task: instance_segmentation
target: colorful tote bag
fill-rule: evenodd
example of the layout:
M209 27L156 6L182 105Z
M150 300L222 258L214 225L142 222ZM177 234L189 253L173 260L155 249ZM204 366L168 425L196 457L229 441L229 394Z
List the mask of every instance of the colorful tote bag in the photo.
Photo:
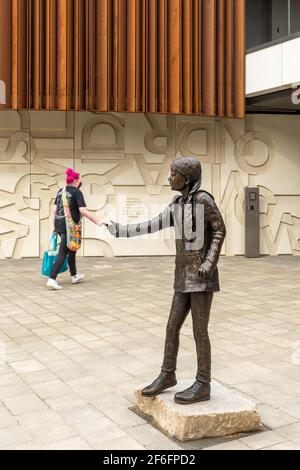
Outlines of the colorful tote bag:
M58 253L57 242L57 234L52 234L49 245L48 249L44 254L42 266L42 275L49 277L51 276L52 269L54 264L56 261ZM67 258L59 272L60 273L62 273L68 270Z
M81 246L82 234L82 230L81 221L77 224L73 221L68 201L67 196L66 188L63 188L62 193L62 201L64 209L64 213L66 222L67 240L67 246L71 251L75 251L79 250Z

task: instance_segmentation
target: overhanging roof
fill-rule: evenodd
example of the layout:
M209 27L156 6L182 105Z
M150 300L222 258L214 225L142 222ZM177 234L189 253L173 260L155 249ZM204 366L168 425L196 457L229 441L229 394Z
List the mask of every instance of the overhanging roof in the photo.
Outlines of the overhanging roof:
M280 91L262 95L253 97L246 98L246 113L253 113L260 114L258 113L269 114L300 114L300 88L296 96L294 96L294 103L292 99L292 94L296 92L296 88L288 88ZM299 103L296 102L295 99L296 98Z

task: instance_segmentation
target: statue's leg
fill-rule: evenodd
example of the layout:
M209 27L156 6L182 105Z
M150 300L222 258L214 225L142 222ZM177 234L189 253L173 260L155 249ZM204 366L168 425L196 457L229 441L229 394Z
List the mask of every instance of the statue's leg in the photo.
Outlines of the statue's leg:
M162 367L162 371L170 372L176 370L177 357L178 353L179 345L179 338L180 330L190 310L191 306L191 293L182 293L175 291L173 298L171 309L166 330L165 346L164 353L164 357Z
M210 400L211 364L211 354L210 343L208 333L208 324L213 296L213 292L196 292L191 294L191 307L193 322L193 331L196 344L198 368L197 373L196 380L193 385L181 392L175 393L174 400L180 404L188 404Z
M184 294L175 291L172 303L172 305L167 326L166 335L164 357L161 373L159 375L151 384L143 388L141 392L143 396L152 397L171 387L175 386L177 382L175 373L176 367L177 357L179 346L179 335L181 327L190 309L191 301L190 293Z
M196 344L197 358L197 363L198 367L196 380L203 383L210 383L211 379L211 350L208 332L208 326L211 306L213 298L213 292L208 291L204 292L196 292L191 294L191 307L193 322L193 331Z

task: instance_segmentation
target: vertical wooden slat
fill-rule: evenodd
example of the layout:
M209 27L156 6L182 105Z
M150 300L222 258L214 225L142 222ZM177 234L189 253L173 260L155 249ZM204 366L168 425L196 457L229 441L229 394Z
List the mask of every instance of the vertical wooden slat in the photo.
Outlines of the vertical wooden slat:
M18 93L17 91L18 99L18 109L25 109L29 107L29 98L28 94L29 88L29 65L28 60L29 48L28 41L29 37L28 32L29 28L28 7L29 0L24 0L18 2L18 39L17 56L18 78L17 83Z
M42 107L41 99L40 86L40 51L41 35L40 20L41 22L40 0L34 0L33 32L32 34L33 40L33 52L34 56L33 65L33 108L37 110Z
M238 0L235 2L234 17L234 39L235 37L234 46L234 115L238 118L243 118L245 113L245 81L244 81L246 38L246 19L245 2L242 0Z
M50 109L52 110L57 109L57 75L56 71L57 67L57 30L56 26L57 14L57 0L51 0L50 5L50 65Z
M80 106L79 105L79 0L74 0L74 110L78 110Z
M168 20L167 24L168 30L168 102L168 112L173 113L179 113L180 107L180 46L179 42L180 34L180 0L168 0Z
M148 42L147 31L147 27L146 23L147 15L147 9L146 0L142 0L141 17L141 35L142 39L141 56L142 77L141 90L141 111L145 112L147 108L147 89L148 78L147 55Z
M136 41L136 0L127 0L127 94L127 105L126 109L131 112L135 111L135 92L136 82L135 78L136 60L136 47L135 49Z
M74 0L67 0L67 73L66 71L67 77L67 85L66 89L67 99L66 108L70 110L73 109L73 98L74 76L74 62L73 49L74 45L73 41L74 35Z
M203 62L202 49L203 37L202 24L203 12L202 3L206 0L199 0L199 113L201 116L202 112L203 103L202 94L203 89L202 84L202 70Z
M86 15L85 0L79 0L79 20L78 18L79 28L79 72L79 109L82 110L86 109L86 89L87 85L86 80L86 70L87 66L86 64L87 60L86 47L86 38L85 34L86 26Z
M183 15L183 10L182 5L183 7L184 0L180 0L179 5L179 108L178 112L181 113L183 112L183 82L185 78L184 76L183 69ZM188 32L184 32L185 36ZM190 30L189 29L188 34L190 34Z
M18 101L19 103L18 96L19 92L18 87L18 75L19 69L18 65L19 51L19 16L18 12L19 6L19 0L12 0L12 85L11 94L12 108L18 109Z
M40 59L39 88L40 98L40 109L45 109L45 0L40 0L40 41L39 45L40 49L39 53Z
M166 19L165 12L165 0L158 0L157 11L157 42L157 68L158 70L157 75L158 87L157 85L158 101L158 112L165 112L165 96L166 92L165 85L165 72L166 64L165 57L166 53L165 40L165 34L166 30L165 23Z
M217 112L218 116L224 116L225 107L224 104L224 92L225 90L224 85L225 63L225 0L217 0L217 42L216 46L217 50Z
M135 48L135 106L135 110L139 111L141 110L142 80L142 33L141 12L142 12L140 0L135 0L136 13L135 24L136 33Z
M84 49L86 53L84 58L85 60L84 77L85 83L84 92L84 108L88 110L89 109L89 100L90 72L91 55L90 42L90 28L89 30L90 22L90 18L89 14L90 6L90 0L85 0L84 5L83 3L85 13L84 18L84 25L85 49Z
M50 0L46 0L45 19L45 108L48 109L50 108Z
M191 35L192 31L191 26L191 0L184 0L183 5L183 112L190 114L191 112L191 49Z
M149 69L148 78L148 88L147 90L148 94L147 107L147 111L152 112L156 112L156 58L157 54L156 45L156 17L157 13L156 4L156 0L149 0L148 9L148 71Z
M126 91L127 51L126 43L127 41L127 0L119 0L118 12L119 12L117 21L118 25L118 49L117 53L118 75L118 102L117 109L120 111L126 111Z
M45 63L46 71L46 109L56 109L56 103L57 93L56 80L57 76L56 71L57 65L56 42L57 44L56 31L56 0L46 0L46 65Z
M113 24L113 6L114 8L113 1L109 0L108 5L108 68L107 72L108 90L108 110L114 110L114 90L113 69L113 54L114 50L113 35L114 31Z
M118 109L118 58L119 36L118 20L119 18L119 0L113 0L113 55L112 53L113 59L113 68L112 72L113 88L113 108L116 112Z
M57 5L57 107L60 111L66 109L67 105L67 0L58 0Z
M216 85L216 80L215 59L216 55L215 38L216 29L215 24L216 17L215 4L215 0L206 0L202 2L202 35L203 33L202 42L202 113L209 116L215 115Z
M106 111L108 108L108 73L107 75L108 67L108 22L109 18L108 13L108 0L97 0L97 26L96 57L96 108L100 111Z
M84 0L74 0L74 110L81 110L85 109L85 69L86 65L85 52L85 9Z
M32 48L32 36L33 14L33 0L28 0L27 7L27 35L26 39L27 59L27 86L26 95L27 93L26 100L26 109L31 109L33 105L32 95L33 91L32 87L33 79L33 66L34 56Z
M199 83L200 77L199 71L200 57L200 52L201 50L199 46L199 17L200 13L199 4L199 0L194 0L193 19L193 110L195 114L199 113L200 106L199 105L200 95L199 90L200 92L200 81Z
M12 88L12 39L13 41L12 32L12 7L11 0L3 0L1 3L0 28L0 70L1 90L1 94L2 104L0 101L0 109L3 109L13 107L13 104L11 100ZM5 53L1 53L1 51L5 51Z
M88 91L88 100L87 107L90 111L95 109L95 96L96 86L95 82L96 76L95 77L96 67L96 40L95 42L96 36L96 7L95 0L89 0L88 26L89 44L89 65L88 70L89 68L88 85L87 87Z
M86 50L85 59L85 109L90 110L90 90L91 80L90 82L91 74L91 69L92 51L90 39L91 38L90 31L90 25L91 21L90 14L90 8L91 0L85 0L85 52Z
M234 61L233 52L233 0L226 0L226 6L225 11L226 19L225 17L226 27L225 55L226 66L225 67L225 113L227 117L232 117L234 113L233 110L233 59Z

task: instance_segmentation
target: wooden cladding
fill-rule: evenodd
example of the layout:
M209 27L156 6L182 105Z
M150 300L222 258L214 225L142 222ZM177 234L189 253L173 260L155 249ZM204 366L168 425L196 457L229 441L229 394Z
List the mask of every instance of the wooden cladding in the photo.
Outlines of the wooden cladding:
M245 84L245 0L0 0L0 77L6 88L6 102L0 108L21 109L114 111L176 113L244 118Z

